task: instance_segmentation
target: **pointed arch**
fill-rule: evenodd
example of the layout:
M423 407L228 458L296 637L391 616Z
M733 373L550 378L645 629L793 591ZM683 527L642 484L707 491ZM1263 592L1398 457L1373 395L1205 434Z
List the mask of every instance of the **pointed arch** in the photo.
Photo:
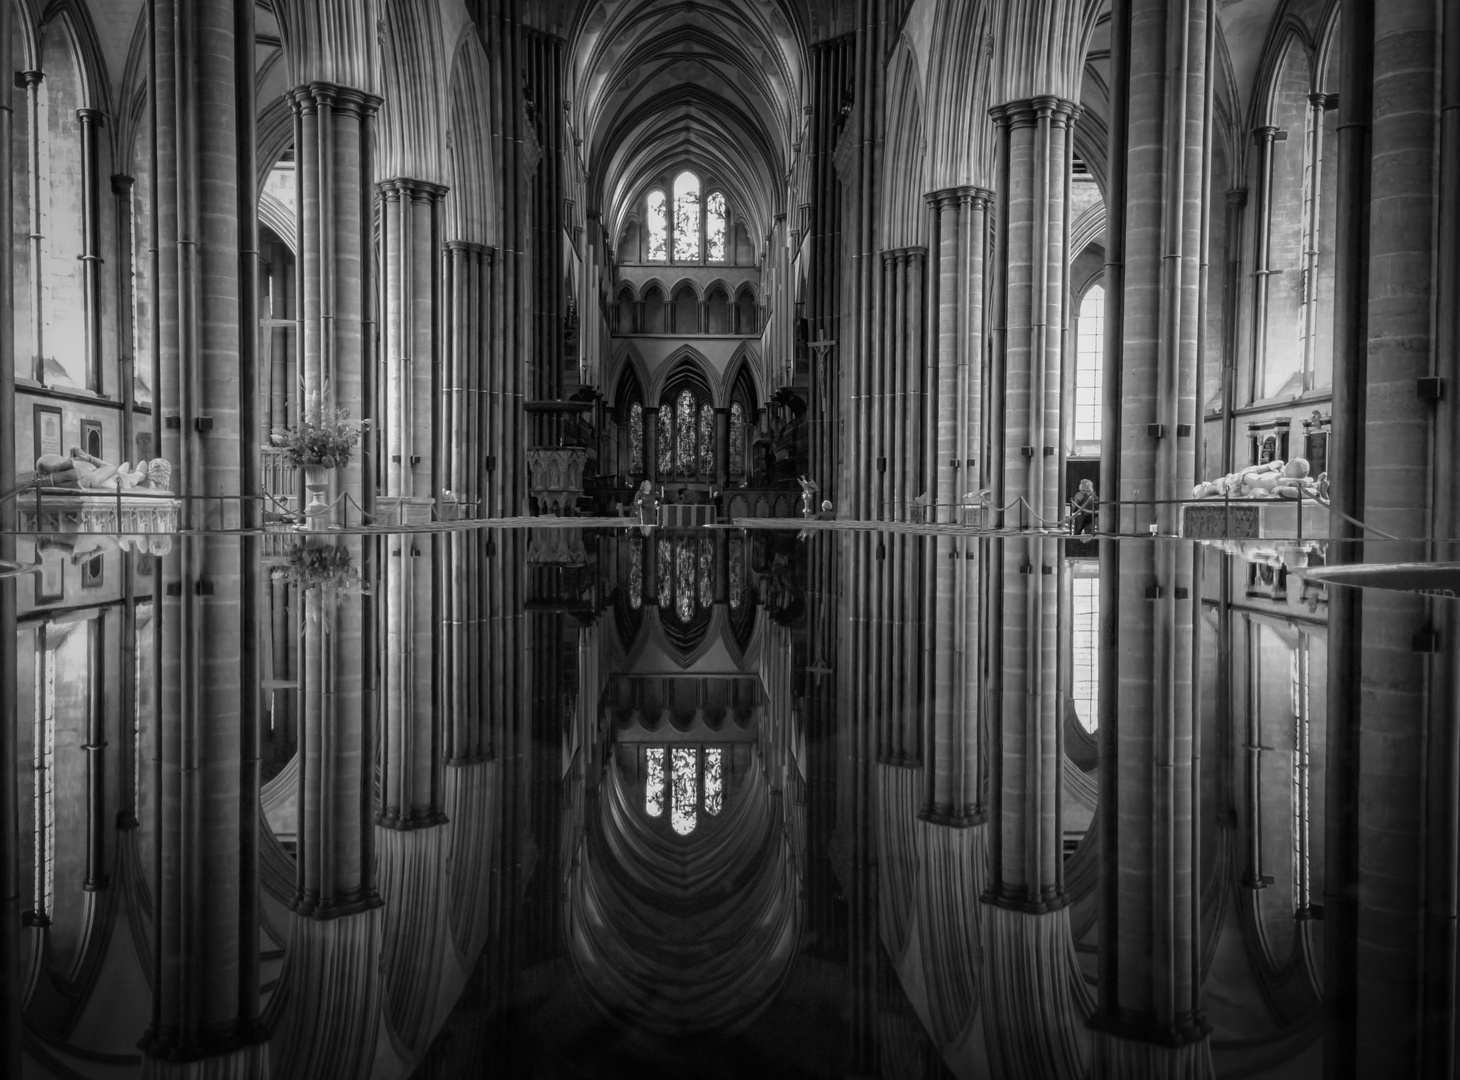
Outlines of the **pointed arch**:
M995 138L994 126L988 117L994 49L994 5L954 0L940 0L931 37L928 84L930 97L927 107L930 129L940 133L932 143L928 174L929 191L964 185L992 187Z
M635 385L639 388L646 406L652 401L648 392L652 384L646 364L631 341L624 341L614 357L605 382L610 391L606 403L609 408L618 408L625 400L621 395L624 389ZM632 383L626 382L631 377Z
M448 94L449 112L446 142L450 176L445 208L447 232L451 238L492 246L497 244L495 165L489 130L484 118L492 115L492 79L487 57L473 27L463 27L454 53Z
M923 126L922 96L916 58L905 36L899 42L888 75L888 85L893 88L888 98L886 124L888 148L884 158L882 189L882 244L887 248L904 247L924 243L924 215L921 195L927 190L925 164L927 141Z

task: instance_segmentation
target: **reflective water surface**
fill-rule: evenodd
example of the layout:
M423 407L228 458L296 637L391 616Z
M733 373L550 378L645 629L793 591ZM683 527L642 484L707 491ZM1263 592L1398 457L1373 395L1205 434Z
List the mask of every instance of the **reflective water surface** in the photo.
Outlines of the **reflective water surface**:
M23 541L15 695L26 1051L39 1076L127 1076L146 1061L231 1062L232 1076L379 1077L692 1075L813 1077L1314 1076L1322 1074L1324 995L1363 977L1394 983L1395 1007L1418 1017L1425 946L1404 903L1434 853L1422 838L1420 742L1363 771L1329 716L1329 623L1353 589L1326 582L1327 541L1107 541L898 532L831 527L811 530L533 528L175 538L150 547L82 535ZM1448 606L1399 578L1365 612L1367 634L1382 634L1395 605ZM1356 937L1391 951L1357 960L1333 921L1333 901L1360 890ZM1426 662L1425 641L1398 642L1391 691L1402 698ZM1356 836L1367 830L1393 851L1391 866L1355 868ZM1423 735L1422 706L1395 738Z

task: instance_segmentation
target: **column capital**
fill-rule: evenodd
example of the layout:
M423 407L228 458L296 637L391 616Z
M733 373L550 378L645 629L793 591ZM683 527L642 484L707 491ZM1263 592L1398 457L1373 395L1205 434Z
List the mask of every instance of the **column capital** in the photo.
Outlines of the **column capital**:
M1069 906L1069 896L1055 887L1034 888L993 883L988 886L980 898L982 902L993 906L1030 914L1045 914Z
M376 190L386 195L395 194L425 201L441 201L449 189L441 184L407 177L396 177L380 181L376 185Z
M99 109L88 107L76 108L76 115L81 124L94 125L99 128L104 127L107 114Z
M363 118L375 116L384 100L377 95L354 88L321 81L315 81L294 88L289 93L294 109L301 114L316 113L321 106L337 111L353 113Z
M1230 207L1240 208L1246 206L1248 195L1248 189L1244 188L1233 188L1226 191L1226 204Z
M111 185L111 189L114 194L125 194L131 191L135 183L135 177L124 174L112 174L110 178Z
M986 203L992 199L993 193L987 189L972 185L958 185L929 192L924 195L924 200L931 206L936 206L940 211L945 210L955 204L977 204L981 201Z
M17 89L35 89L44 79L44 73L37 69L14 72L14 84Z
M1273 141L1280 129L1272 125L1264 125L1253 129L1252 134L1254 141L1260 145L1265 142L1269 143Z
M1338 95L1334 93L1314 92L1309 95L1309 102L1314 108L1326 111L1337 108L1338 102Z
M377 826L397 831L412 831L430 828L448 823L449 819L443 810L437 809L400 811L392 808L378 812L374 820Z
M442 249L451 253L461 253L471 255L480 255L490 264L493 259L495 249L491 246L475 242L458 239L453 239L442 242Z
M997 125L1015 127L1032 125L1042 118L1060 124L1072 123L1082 112L1076 103L1051 95L1041 95L1025 99L1013 101L991 107L988 113Z

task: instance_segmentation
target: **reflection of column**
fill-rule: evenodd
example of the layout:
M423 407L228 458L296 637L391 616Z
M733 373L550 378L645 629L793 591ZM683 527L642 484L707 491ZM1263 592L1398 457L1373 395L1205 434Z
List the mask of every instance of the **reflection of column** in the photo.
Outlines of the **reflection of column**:
M103 889L110 883L105 868L105 842L109 827L106 817L105 724L106 708L105 619L100 617L90 621L87 640L88 703L87 741L83 748L87 753L87 843L86 874L82 889L89 892Z
M1199 914L1195 861L1198 831L1193 665L1194 553L1173 539L1144 545L1101 544L1100 744L1101 948L1093 1076L1203 1074L1210 1070L1200 995ZM1124 270L1107 288L1108 317L1115 320L1106 357L1106 411L1103 424L1103 491L1121 499L1120 531L1175 533L1175 510L1149 501L1171 498L1194 483L1197 349L1202 226L1207 208L1203 160L1207 102L1208 9L1205 0L1116 0L1112 18L1111 182L1106 203L1117 210L1108 227L1107 256Z
M1249 400L1257 400L1267 395L1264 387L1267 344L1269 278L1278 271L1270 268L1271 246L1271 208L1274 162L1274 141L1279 129L1273 126L1261 126L1252 132L1257 151L1257 185L1254 197L1254 261L1252 305L1253 315L1253 335L1251 349Z
M21 955L19 798L18 723L8 721L0 724L0 1073L20 1077L22 1068L23 961ZM14 294L14 259L0 259L0 417L15 417ZM18 666L16 633L17 577L0 579L0 700L8 704L17 701ZM8 95L0 104L0 206L13 207L12 135L13 116ZM16 555L14 499L0 503L0 560L13 561ZM15 489L16 451L14 438L0 439L0 490ZM11 56L15 4L0 4L0 55ZM13 213L0 213L0 251L13 252Z
M374 752L371 746L374 686L363 658L373 645L367 632L374 628L364 609L369 597L303 589L304 646L299 669L301 712L298 736L299 768L297 882L292 908L301 915L324 919L353 914L379 905L372 866ZM337 537L334 546L345 550L368 582L369 564L363 560L368 548L372 556L379 544L376 538Z
M437 624L432 576L433 557L432 537L402 535L388 539L387 643L385 685L386 710L379 756L380 804L374 821L391 829L415 829L444 823L441 807L440 732L436 719L441 715L435 669L439 653L432 642Z
M940 536L936 541L933 603L933 681L931 707L927 716L928 732L923 739L924 789L919 817L930 823L961 828L983 822L988 817L981 800L982 743L981 730L983 719L979 705L979 611L977 598L981 561L979 543Z

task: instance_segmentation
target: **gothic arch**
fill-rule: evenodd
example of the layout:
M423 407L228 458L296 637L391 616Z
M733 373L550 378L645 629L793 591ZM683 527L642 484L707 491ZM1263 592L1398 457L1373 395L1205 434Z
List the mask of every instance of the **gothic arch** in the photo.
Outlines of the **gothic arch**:
M1309 73L1309 92L1312 88L1312 70L1313 44L1305 24L1289 11L1271 29L1259 63L1251 111L1252 123L1248 126L1254 128L1277 123L1274 114L1279 105L1278 98L1282 77L1291 62L1300 56Z
M491 116L491 75L485 53L473 29L469 26L463 28L455 51L449 88L449 127L447 133L447 151L450 175L450 190L446 198L447 229L452 238L490 245L497 242L495 170L488 129L482 118Z
M905 38L899 43L888 72L887 81L892 90L887 100L886 125L888 143L884 161L882 185L882 247L890 249L924 243L925 214L921 196L927 190L925 160L928 142L923 126L923 112L916 59Z
M632 343L625 341L618 351L613 361L606 383L611 391L606 403L609 408L618 408L623 402L622 393L628 384L627 380L632 378L643 394L643 400L646 407L652 403L647 389L652 385L645 363Z
M927 106L930 129L941 134L930 146L928 185L931 191L962 185L990 186L994 162L995 130L988 114L992 76L994 20L993 5L968 3L964 0L941 0L935 15L929 62L930 99Z
M676 389L682 384L693 384L709 395L712 405L716 408L725 407L723 389L721 381L703 355L690 345L683 345L668 357L660 367L657 376L650 385L649 400L657 404L670 390Z
M445 185L448 181L447 163L443 160L442 73L449 70L442 45L437 4L431 0L385 0L383 17L384 29L383 65L384 99L380 115L378 176L373 179L404 177Z

